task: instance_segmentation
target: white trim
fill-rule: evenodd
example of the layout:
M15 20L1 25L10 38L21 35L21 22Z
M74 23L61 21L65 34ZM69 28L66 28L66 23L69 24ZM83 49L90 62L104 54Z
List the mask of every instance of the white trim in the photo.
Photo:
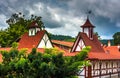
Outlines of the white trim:
M75 48L77 45L78 39L79 41L79 36L78 36L75 42L71 51L72 52L74 52ZM79 34L78 33L78 35L79 35Z

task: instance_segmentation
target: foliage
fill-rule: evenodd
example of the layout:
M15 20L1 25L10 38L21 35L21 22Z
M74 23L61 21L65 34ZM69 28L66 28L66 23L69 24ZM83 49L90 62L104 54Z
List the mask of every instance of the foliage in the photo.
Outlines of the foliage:
M113 44L114 46L114 40L113 39L104 39L99 41L101 42L101 43L105 45L108 45L108 41L110 40L112 46Z
M27 54L26 55L26 50L23 50L19 51L15 48L12 48L9 52L3 51L1 51L1 53L3 57L3 61L4 62L0 63L0 77L5 78L7 77L12 78L77 78L76 76L78 71L80 70L81 66L84 66L88 64L84 60L87 56L88 51L89 53L90 47L87 47L80 52L75 56L71 57L64 57L63 54L56 49L50 48L52 49L45 49L45 52L42 54L41 52L37 52L35 48L33 48L31 53Z
M116 45L120 44L120 32L116 32L113 36L114 40L114 44Z
M28 32L28 27L31 23L32 21L36 21L38 24L40 28L45 28L45 27L42 21L40 16L36 16L34 15L28 16L31 18L28 18L24 15L21 13L15 13L13 14L12 14L10 18L7 20L6 21L7 25L8 23L8 28L4 29L5 30L1 29L0 32L0 46L5 47L13 46L12 45L12 43L18 41L19 41L19 39L21 36L22 35L26 32ZM56 35L50 34L50 38L53 39L69 41L74 41L75 39L70 36Z
M17 48L18 47L18 43L17 42L13 42L15 43L12 43L12 48Z
M93 33L98 37L99 40L101 40L101 38L99 34L98 33L98 32Z
M15 13L11 15L11 16L6 22L9 26L9 27L3 30L1 28L0 33L0 43L2 47L11 46L11 44L19 39L21 35L28 31L28 27L31 23L32 21L36 21L40 27L44 27L43 24L42 20L41 22L41 18L42 17L38 16L31 15L30 18L26 18L24 17L26 16L21 13Z
M61 40L73 42L75 41L75 38L71 37L72 36L60 35L56 35L49 33L50 38L53 40Z

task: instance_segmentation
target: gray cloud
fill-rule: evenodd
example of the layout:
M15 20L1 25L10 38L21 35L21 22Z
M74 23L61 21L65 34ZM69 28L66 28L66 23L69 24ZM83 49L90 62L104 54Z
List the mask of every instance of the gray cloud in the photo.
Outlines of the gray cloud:
M120 8L119 2L120 2L119 0L4 0L0 1L0 15L2 15L2 20L0 20L0 26L6 25L4 21L4 23L1 23L11 16L11 14L17 12L21 12L25 14L26 16L26 17L32 14L39 16L42 16L42 19L46 27L47 28L52 32L56 34L52 29L62 30L62 33L66 33L67 35L76 36L77 34L80 30L79 26L83 24L86 18L87 14L86 14L88 10L92 10L92 15L91 13L90 18L93 24L96 25L96 29L95 30L103 36L103 38L107 36L107 35L112 36L114 32L120 31L119 26L120 28L120 12L119 8ZM61 29L62 27L63 29L63 30ZM71 33L68 32L71 31ZM3 17L4 15L4 19Z

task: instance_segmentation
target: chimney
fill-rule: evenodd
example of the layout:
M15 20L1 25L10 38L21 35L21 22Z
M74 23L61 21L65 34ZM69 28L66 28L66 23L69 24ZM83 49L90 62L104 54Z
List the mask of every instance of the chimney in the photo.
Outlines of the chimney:
M120 53L120 44L118 44L118 50Z
M111 43L109 39L108 42L108 47L111 46Z

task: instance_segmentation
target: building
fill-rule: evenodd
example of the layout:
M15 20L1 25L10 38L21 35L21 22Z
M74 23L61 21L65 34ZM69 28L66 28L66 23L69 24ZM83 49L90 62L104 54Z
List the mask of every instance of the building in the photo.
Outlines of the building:
M86 21L81 27L82 28L82 32L79 32L74 43L62 41L58 41L52 40L53 44L58 47L64 50L66 54L70 53L72 54L68 54L72 56L73 56L79 52L85 47L87 46L91 46L91 49L89 53L88 54L88 58L86 59L90 60L91 66L86 67L85 66L82 70L80 74L79 73L80 78L105 78L109 77L108 78L112 77L112 78L116 77L118 78L118 77L120 73L120 47L118 46L112 46L110 45L110 41L108 41L108 46L102 46L99 40L98 41L98 37L93 33L94 31L95 26L91 24L90 20L89 19L88 17Z
M18 49L27 48L29 52L32 48L36 48L38 51L43 52L44 50L44 48L54 48L52 47L58 48L58 49L63 51L64 52L64 56L75 56L79 51L80 53L82 49L87 46L91 46L91 49L89 53L88 54L88 58L87 56L86 60L90 60L91 66L83 67L83 68L79 74L80 78L101 78L112 77L112 78L116 77L120 77L120 46L111 46L109 40L108 46L102 46L99 40L98 41L98 37L94 34L94 29L95 27L90 21L88 17L86 21L81 27L82 28L82 32L79 32L76 38L75 42L70 42L55 40L50 40L50 39L47 32L44 28L38 26L37 22L35 21L33 21L29 27L29 32L27 32L21 36L20 41L19 39L19 44ZM5 50L9 51L11 49L9 48L0 48L0 50ZM2 56L0 54L0 61L2 60Z
M24 33L21 37L22 38L18 39L18 44L19 42L18 49L19 50L25 48L27 49L27 53L30 53L32 49L32 48L36 48L38 52L39 51L40 52L44 52L44 49L47 48L53 48L53 45L50 39L46 30L38 25L36 21L33 21L28 28L28 32ZM3 48L0 48L0 50L4 50L8 51L12 48L11 47L5 48L7 47ZM0 63L2 60L2 56L0 53Z
M21 36L20 41L19 39L19 44L18 49L25 48L32 49L33 47L36 48L40 48L38 49L43 48L53 48L53 46L49 37L48 38L48 34L47 31L38 26L39 25L35 22L37 21L33 21L29 27L29 32L27 32Z

